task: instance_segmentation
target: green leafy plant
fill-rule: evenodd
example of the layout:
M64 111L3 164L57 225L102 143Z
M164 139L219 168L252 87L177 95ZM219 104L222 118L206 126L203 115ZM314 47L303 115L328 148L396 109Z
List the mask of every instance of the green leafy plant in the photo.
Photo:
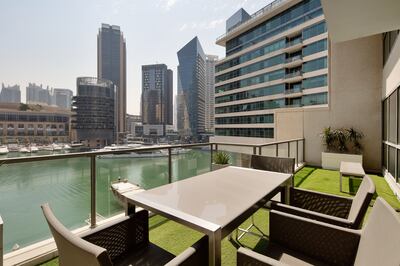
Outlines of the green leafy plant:
M357 154L361 153L362 149L361 141L363 137L362 133L353 128L345 128L333 129L330 127L326 127L323 131L321 135L322 138L327 151L329 152L348 153Z
M230 155L225 152L224 152L219 151L214 154L213 159L214 164L229 164L230 158L231 160Z

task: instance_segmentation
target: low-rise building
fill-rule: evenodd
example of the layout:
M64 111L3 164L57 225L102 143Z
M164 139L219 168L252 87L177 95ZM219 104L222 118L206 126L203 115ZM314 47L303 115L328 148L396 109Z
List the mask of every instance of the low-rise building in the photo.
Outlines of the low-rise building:
M40 143L69 142L70 123L71 111L54 107L37 105L29 105L17 103L0 103L0 137L1 143Z

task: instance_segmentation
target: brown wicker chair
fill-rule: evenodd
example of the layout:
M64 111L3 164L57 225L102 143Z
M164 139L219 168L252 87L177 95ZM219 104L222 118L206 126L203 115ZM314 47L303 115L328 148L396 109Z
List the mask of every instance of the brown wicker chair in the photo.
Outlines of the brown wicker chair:
M292 174L292 186L293 184L293 176L295 169L295 159L293 158L271 157L267 156L255 155L251 155L250 166L251 168L259 170L270 171L284 173ZM236 240L238 241L247 233L261 237L263 237L261 230L257 230L261 233L260 234L254 233L249 230L254 226L258 229L254 222L254 216L251 216L251 224L246 228L237 228L236 233ZM280 197L278 193L272 200L279 201L279 197ZM243 232L239 236L239 231Z
M382 265L400 265L400 217L391 207L387 202L379 197L376 201L366 226L361 230L349 229L277 211L271 211L270 220L270 241L266 249L266 256L244 248L240 248L237 252L237 265L355 265L369 266Z
M293 174L295 170L295 159L293 158L273 157L258 155L252 155L251 160L251 168L257 169L260 170L271 171L284 173Z
M144 210L130 216L126 216L110 224L98 227L79 237L72 233L59 222L52 212L48 204L43 204L42 209L58 248L59 262L61 266L66 265L94 265L98 266L127 265L202 265L207 264L208 260L208 243L206 235L192 246L176 257L172 254L149 242L148 212Z
M333 224L340 226L356 229L360 228L366 212L375 192L375 186L371 178L366 174L354 198L342 197L334 195L311 191L292 187L290 190L290 205L283 204L278 202L271 202L271 208L279 211L288 213Z

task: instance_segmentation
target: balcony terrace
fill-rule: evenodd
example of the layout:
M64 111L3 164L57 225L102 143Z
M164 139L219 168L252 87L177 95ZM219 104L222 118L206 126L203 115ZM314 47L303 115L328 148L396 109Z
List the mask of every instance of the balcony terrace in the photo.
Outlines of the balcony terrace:
M157 215L150 218L150 241L164 248L175 255L179 254L196 241L201 238L202 235L196 231ZM349 179L345 179L343 184L344 190L340 193L339 186L339 171L326 170L307 166L297 172L294 179L296 187L347 197L355 194L360 184L360 180ZM245 246L263 254L269 240L259 238L252 235L247 235L238 242L234 239L225 238L222 243L222 265L236 265L236 251L239 246ZM378 175L370 175L376 186L376 194L374 198L379 197L383 197L395 210L400 210L400 203L393 194L383 177ZM268 225L269 223L269 211L265 209L260 209L255 216L255 221L265 235L269 235ZM50 266L55 266L59 264L57 258L41 265ZM364 223L368 220L368 216L373 203L370 203ZM251 222L249 218L241 227L247 227ZM258 233L256 228L251 228L252 232Z

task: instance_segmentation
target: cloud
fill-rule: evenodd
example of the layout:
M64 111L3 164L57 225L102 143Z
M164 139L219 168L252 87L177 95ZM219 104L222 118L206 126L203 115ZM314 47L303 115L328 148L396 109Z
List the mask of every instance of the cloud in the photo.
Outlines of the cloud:
M197 22L185 23L179 28L179 31L184 31L190 29L202 30L215 29L216 27L224 22L224 19L216 19L211 21L198 23Z
M160 0L157 6L160 7L166 11L167 11L171 10L174 5L179 1L177 0Z

